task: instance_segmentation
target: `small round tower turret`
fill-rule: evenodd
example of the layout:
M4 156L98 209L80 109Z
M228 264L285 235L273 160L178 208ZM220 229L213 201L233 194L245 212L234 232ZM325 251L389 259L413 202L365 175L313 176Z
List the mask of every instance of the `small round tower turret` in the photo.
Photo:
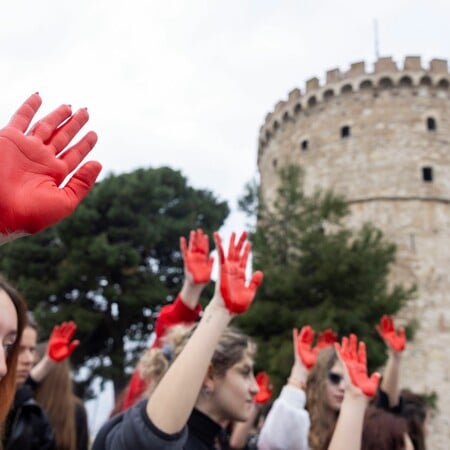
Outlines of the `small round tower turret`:
M353 63L345 74L338 69L328 71L323 86L316 77L307 81L305 92L295 89L268 114L259 132L258 160L262 194L269 205L276 192L279 168L290 163L300 164L305 170L305 191L330 189L345 196L351 207L350 225L359 226L369 220L382 230L386 237L397 244L397 262L392 272L392 281L408 285L414 282L418 288L418 298L410 303L399 315L399 320L417 319L420 325L414 342L410 343L404 357L401 384L419 392L437 391L440 411L433 424L434 430L430 434L429 449L447 449L450 435L450 278L447 274L450 263L450 77L446 60L433 59L425 69L419 56L407 56L401 69L390 57L378 58L372 72L367 71L364 62Z

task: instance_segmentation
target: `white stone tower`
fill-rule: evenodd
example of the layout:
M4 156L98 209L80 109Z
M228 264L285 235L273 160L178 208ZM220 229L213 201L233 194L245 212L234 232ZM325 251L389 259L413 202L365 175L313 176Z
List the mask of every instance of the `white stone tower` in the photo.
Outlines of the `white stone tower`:
M310 192L316 188L332 190L345 196L351 208L351 226L370 221L383 231L386 237L397 244L397 261L392 273L393 281L408 285L416 283L419 296L399 314L398 323L416 318L420 326L413 342L409 343L403 359L401 385L418 392L437 392L439 412L431 423L427 447L433 450L447 450L450 446L450 277L450 145L450 77L446 60L433 59L427 68L422 67L420 56L408 56L400 69L390 57L378 58L372 71L367 71L364 62L353 63L345 74L336 69L328 71L323 86L316 77L306 82L305 92L295 89L268 114L259 134L258 163L263 197L270 203L276 191L277 169L286 164L297 163L305 169L305 189Z

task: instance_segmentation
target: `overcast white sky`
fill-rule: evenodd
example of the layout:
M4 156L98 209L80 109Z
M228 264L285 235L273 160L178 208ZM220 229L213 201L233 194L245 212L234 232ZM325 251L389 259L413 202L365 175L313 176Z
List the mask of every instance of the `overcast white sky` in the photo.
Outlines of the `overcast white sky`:
M167 165L183 172L194 187L209 189L235 209L236 201L245 183L255 175L258 131L267 113L295 87L303 88L306 79L316 76L322 77L326 70L336 67L346 70L351 62L365 60L370 67L375 60L373 23L378 20L380 54L401 61L405 55L421 55L426 64L433 57L447 58L450 40L450 2L446 0L382 0L366 2L361 0L336 1L332 0L232 0L224 1L202 0L177 1L165 0L113 0L41 1L16 0L1 3L0 56L2 63L0 74L0 123L5 123L9 116L29 93L40 91L44 101L41 115L63 102L72 104L74 108L88 106L91 118L88 126L99 134L99 141L91 156L104 164L103 176L110 172L118 174L142 167ZM244 218L233 212L223 232L244 227Z

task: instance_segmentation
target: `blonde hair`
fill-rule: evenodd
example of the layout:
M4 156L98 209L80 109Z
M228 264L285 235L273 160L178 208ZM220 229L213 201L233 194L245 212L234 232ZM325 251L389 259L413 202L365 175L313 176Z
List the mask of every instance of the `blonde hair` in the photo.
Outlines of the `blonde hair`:
M150 385L144 394L147 398L151 393L167 371L170 365L173 361L181 352L195 329L195 325L188 326L184 325L176 325L171 327L162 339L162 344L161 348L152 348L146 351L141 358L139 364L139 371L142 379ZM224 375L227 370L235 364L240 361L246 352L249 356L253 358L256 352L256 344L247 336L235 328L231 327L227 327L222 334L214 352L211 362L212 369L214 373L220 376Z
M330 409L327 402L327 377L329 372L338 359L335 351L333 347L328 347L323 349L318 353L316 361L308 376L306 388L306 408L309 412L311 424L308 439L311 450L321 450L329 434L333 432L337 419L339 413Z
M146 350L140 359L138 366L140 377L149 385L142 397L148 397L167 371L170 365L181 351L192 333L193 326L183 325L179 324L169 328L167 332L161 340L162 347L156 347Z

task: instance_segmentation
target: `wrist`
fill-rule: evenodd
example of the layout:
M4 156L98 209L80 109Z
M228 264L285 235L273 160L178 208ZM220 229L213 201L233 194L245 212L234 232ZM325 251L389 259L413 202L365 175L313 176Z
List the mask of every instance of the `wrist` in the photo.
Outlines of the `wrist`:
M223 304L220 298L214 296L210 302L206 307L203 314L202 319L206 319L210 320L211 317L221 321L228 322L232 319L233 315Z
M46 362L50 365L55 365L59 363L57 362L61 362L54 359L48 354L43 358L46 358Z
M202 284L196 284L189 280L185 279L181 290L179 296L180 294L181 299L185 305L191 309L195 309L198 305L201 293L206 285Z
M389 347L388 352L388 357L392 359L393 361L398 362L401 360L402 351L397 351L395 350L391 347Z
M289 377L294 379L299 380L305 384L309 373L309 371L297 358L296 361L292 367Z
M16 232L8 234L1 234L0 232L0 246L13 241L17 239L28 235L30 233L27 233L23 231L19 232Z
M46 356L44 356L43 361L45 358L46 363L50 365L55 365L67 358L60 359L62 360L57 360L51 357L50 350L49 350Z
M296 388L300 389L304 391L306 390L306 385L305 381L299 379L291 376L287 379L287 385L292 386Z
M370 398L363 393L359 388L353 385L350 386L349 386L345 389L344 398L345 402L351 404L365 406L369 403Z

